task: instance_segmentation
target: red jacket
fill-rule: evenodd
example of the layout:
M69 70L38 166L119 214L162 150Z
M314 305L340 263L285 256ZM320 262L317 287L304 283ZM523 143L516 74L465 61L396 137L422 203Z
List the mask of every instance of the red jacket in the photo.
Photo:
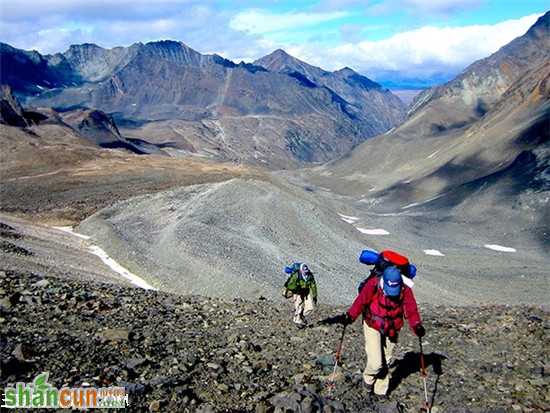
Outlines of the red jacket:
M403 325L403 318L406 318L412 330L422 322L418 311L417 304L412 289L403 284L400 299L396 301L392 300L384 295L382 289L379 284L381 278L377 277L371 277L367 282L347 312L354 322L362 312L366 323L371 327L390 337L396 335Z

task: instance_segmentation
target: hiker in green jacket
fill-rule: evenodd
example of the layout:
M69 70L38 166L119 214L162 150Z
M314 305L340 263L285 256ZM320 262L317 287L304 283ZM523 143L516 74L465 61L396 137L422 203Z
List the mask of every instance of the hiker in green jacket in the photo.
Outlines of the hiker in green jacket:
M291 266L284 269L289 276L285 284L285 298L293 298L295 309L293 321L299 328L305 327L307 323L305 317L314 310L317 303L317 285L313 274L309 269L307 265L303 263L296 263Z

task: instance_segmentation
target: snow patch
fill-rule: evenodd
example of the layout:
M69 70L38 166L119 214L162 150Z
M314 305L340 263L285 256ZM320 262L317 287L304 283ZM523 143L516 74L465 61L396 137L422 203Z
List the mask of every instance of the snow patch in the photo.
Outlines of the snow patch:
M45 88L37 84L36 87L40 89L41 90L45 90Z
M440 256L441 257L446 256L438 250L434 249L425 249L427 250L423 250L426 255L436 256Z
M359 220L359 218L357 217L352 216L348 216L343 214L338 213L338 214L341 218L341 219L347 223L352 224Z
M384 229L368 229L357 227L355 228L360 232L364 234L371 235L389 235L390 233Z
M54 226L53 228L70 234L83 239L88 240L90 239L90 237L85 235L74 232L72 227L70 226Z
M417 206L425 204L435 200L446 194L444 193L428 199L421 202L417 202L409 204L405 206L401 207L401 209L408 209Z
M497 251L504 252L516 252L516 249L495 244L485 244L484 246L485 248Z
M89 246L89 251L100 258L103 262L115 272L128 280L133 284L138 287L149 290L158 290L152 286L140 277L132 273L112 259L103 249L95 245ZM52 228L65 232L82 239L89 240L91 237L75 232L71 226L52 227Z
M439 153L440 150L438 150L434 152L425 159L431 159L438 153Z
M131 282L133 284L141 288L149 290L157 290L140 277L130 272L125 268L119 264L113 259L101 248L95 245L89 247L90 252L91 252L97 256L108 266L114 271Z

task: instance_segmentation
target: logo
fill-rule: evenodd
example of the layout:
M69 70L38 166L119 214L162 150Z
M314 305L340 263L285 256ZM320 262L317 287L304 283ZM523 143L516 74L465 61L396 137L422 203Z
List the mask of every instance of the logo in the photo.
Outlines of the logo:
M124 387L109 387L105 388L85 387L70 388L66 387L59 389L48 383L49 372L44 372L35 377L32 383L25 383L19 382L13 387L8 387L4 388L1 407L6 408L58 408L77 409L100 408L126 408L129 404L129 397Z

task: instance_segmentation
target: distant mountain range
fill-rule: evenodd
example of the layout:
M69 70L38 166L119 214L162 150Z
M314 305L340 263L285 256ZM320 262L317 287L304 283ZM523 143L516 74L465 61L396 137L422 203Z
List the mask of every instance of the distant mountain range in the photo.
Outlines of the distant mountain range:
M2 63L1 83L9 85L25 105L54 108L59 111L79 109L98 109L112 116L124 136L171 147L170 155L194 155L280 167L294 167L304 163L325 161L339 157L364 140L381 133L402 122L405 116L405 105L387 89L348 68L333 72L328 72L294 58L279 50L251 64L236 64L217 55L202 55L181 42L160 41L108 49L91 44L73 45L64 53L47 55L16 49L6 44L0 44L0 56Z

